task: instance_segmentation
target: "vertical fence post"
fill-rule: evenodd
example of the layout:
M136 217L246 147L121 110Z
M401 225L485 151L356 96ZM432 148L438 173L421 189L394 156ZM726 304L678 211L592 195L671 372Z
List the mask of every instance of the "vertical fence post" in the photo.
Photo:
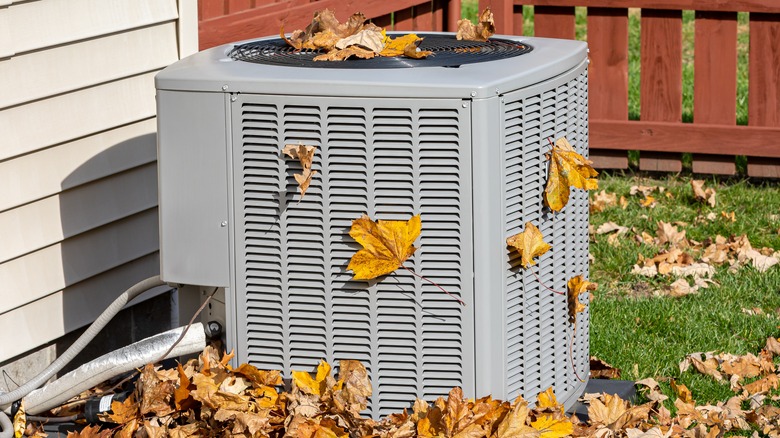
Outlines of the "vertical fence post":
M591 120L600 119L624 121L628 119L628 8L606 8L588 7L588 43L590 52L589 81L589 115ZM591 141L590 157L598 168L624 169L628 167L627 151L600 149L598 143Z
M749 94L749 125L754 126L767 126L780 127L780 13L770 14L750 13ZM748 172L749 176L780 178L780 159L748 157Z
M682 11L643 9L641 20L641 120L650 121L681 122L682 116ZM643 151L640 155L640 170L670 172L682 171L681 154L650 152Z
M694 83L694 123L729 125L736 125L737 56L737 14L733 12L709 12L697 11L695 16ZM731 175L736 173L735 159L734 155L700 154L693 154L693 173L709 173Z
M534 11L534 36L541 37L571 39L575 38L575 7L543 6L535 6Z

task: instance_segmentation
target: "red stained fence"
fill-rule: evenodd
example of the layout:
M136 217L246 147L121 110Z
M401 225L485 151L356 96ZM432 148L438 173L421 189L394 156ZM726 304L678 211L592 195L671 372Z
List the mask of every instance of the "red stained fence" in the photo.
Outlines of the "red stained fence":
M640 169L676 172L682 170L681 153L693 153L693 171L697 173L735 174L735 154L748 156L748 175L780 178L780 0L479 0L480 10L489 5L494 12L498 34L522 34L522 5L535 5L535 36L566 38L575 37L575 6L587 6L588 41L590 48L590 114L591 156L600 168L628 168L627 150L640 150ZM282 23L288 32L307 26L315 10L330 8L343 18L359 10L380 26L389 27L394 13L395 30L454 30L460 13L460 0L200 0L200 46L204 48L228 42L279 33ZM628 121L628 8L641 8L641 121ZM749 125L736 126L737 48L737 12L750 12L749 89ZM694 75L694 123L682 123L682 10L695 10Z
M445 31L456 29L460 11L460 0L275 0L199 0L199 36L201 49L239 40L271 35L278 35L283 25L286 32L304 28L310 23L315 11L328 8L334 11L337 17L347 17L358 11L362 12L377 25L395 30L408 31L414 30ZM395 27L391 26L391 16L394 12ZM447 13L454 10L454 14Z

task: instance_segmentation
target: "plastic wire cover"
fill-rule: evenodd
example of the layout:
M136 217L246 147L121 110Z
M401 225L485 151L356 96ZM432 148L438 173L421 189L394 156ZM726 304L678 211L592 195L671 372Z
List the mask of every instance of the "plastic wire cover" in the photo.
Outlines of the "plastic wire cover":
M499 60L519 56L531 51L532 47L515 41L503 39L491 39L485 42L457 40L453 34L418 34L424 40L419 44L420 49L435 52L431 56L421 59L415 59L404 57L377 57L370 59L349 59L340 62L314 61L313 58L326 52L322 50L297 50L287 44L280 38L255 41L235 46L227 55L234 60L269 65L318 68L375 69L431 67L459 67L460 65Z

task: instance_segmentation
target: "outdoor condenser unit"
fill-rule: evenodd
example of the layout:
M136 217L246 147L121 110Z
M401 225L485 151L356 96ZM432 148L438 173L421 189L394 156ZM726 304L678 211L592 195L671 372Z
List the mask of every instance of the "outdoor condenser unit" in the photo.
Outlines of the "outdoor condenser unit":
M546 288L565 291L568 278L588 272L588 200L585 192L575 189L566 208L554 215L543 205L542 195L547 177L549 141L565 136L582 155L588 151L587 47L583 42L498 35L487 42L458 41L451 33L427 33L421 47L436 52L426 59L386 58L333 62L311 61L315 53L293 50L276 37L212 48L175 63L157 75L161 257L162 279L174 283L226 288L226 333L228 349L235 348L237 361L268 369L312 371L321 358L337 365L339 359L358 359L368 368L374 387L369 414L377 417L408 407L415 397L431 400L460 385L467 395L514 399L518 394L533 402L539 392L553 386L559 400L570 406L582 392L589 372L588 311L578 314L575 333L569 320L566 298ZM345 267L359 246L348 234L352 221L365 213L373 219L404 220L422 214L422 234L406 266L462 298L465 306L403 269L372 281L355 281ZM528 221L537 225L553 249L538 259L538 266L523 270L518 255L507 250L506 238L521 231ZM301 200L293 174L301 171L299 163L281 154L285 144L316 145L312 186Z

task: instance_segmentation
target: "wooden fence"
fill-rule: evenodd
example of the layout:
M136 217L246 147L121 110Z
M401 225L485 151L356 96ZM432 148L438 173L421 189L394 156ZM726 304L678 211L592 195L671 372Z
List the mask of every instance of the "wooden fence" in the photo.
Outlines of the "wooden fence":
M677 172L682 169L682 153L693 153L693 172L731 175L736 172L735 155L747 155L749 176L780 178L780 0L479 0L479 7L492 6L499 34L522 34L523 5L534 5L534 36L565 38L575 38L575 6L587 6L587 36L590 49L590 116L591 156L600 168L628 168L628 150L640 150L640 170ZM394 12L395 30L454 30L460 13L460 0L275 0L200 0L200 46L204 48L231 41L278 33L282 23L288 31L306 26L314 11L328 7L335 10L339 17L361 10L378 25L389 27ZM641 8L641 40L640 121L628 121L628 8ZM736 126L737 52L737 12L750 12L750 23L748 126ZM695 10L694 75L694 123L682 123L682 10Z

